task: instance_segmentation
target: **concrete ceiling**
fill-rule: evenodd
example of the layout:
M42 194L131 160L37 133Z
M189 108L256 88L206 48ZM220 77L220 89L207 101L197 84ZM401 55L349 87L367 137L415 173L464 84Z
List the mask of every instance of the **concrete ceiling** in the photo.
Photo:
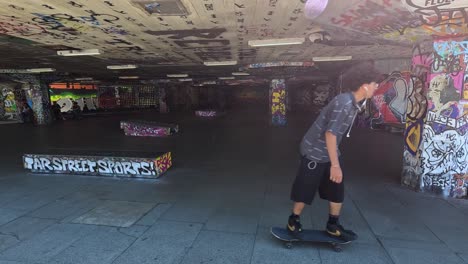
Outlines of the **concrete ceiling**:
M52 67L75 76L93 76L97 78L114 78L119 75L139 75L143 78L165 78L166 73L189 73L191 77L208 78L223 76L253 63L276 62L310 62L314 56L353 56L353 60L396 58L411 58L413 44L434 38L468 35L466 16L467 0L311 0L216 0L160 0L156 1L134 0L93 0L61 1L0 0L0 52L2 68ZM299 45L251 48L248 44L248 40L287 38L306 37L306 43ZM347 67L349 63L330 62L322 63L318 62L312 67L294 67L304 73L326 74ZM56 55L56 49L99 49L102 55L81 57L65 57ZM217 67L204 66L203 61L238 60L237 66ZM116 71L107 70L105 65L138 64L137 70ZM275 71L250 71L265 75L276 75L285 67L277 67Z

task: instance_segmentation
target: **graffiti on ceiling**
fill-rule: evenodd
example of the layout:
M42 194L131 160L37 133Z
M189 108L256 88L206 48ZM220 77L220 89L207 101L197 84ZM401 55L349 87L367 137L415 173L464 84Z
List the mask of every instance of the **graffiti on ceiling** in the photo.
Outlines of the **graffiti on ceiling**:
M77 49L100 49L99 59L157 65L201 65L205 61L236 60L241 65L282 61L308 61L317 56L352 56L356 59L374 59L411 57L411 45L428 39L464 36L468 36L467 15L468 3L464 0L345 0L293 0L289 1L269 0L262 1L242 0L171 0L149 1L142 0L74 1L38 1L18 0L14 1L0 0L0 34L25 39L43 47ZM306 42L301 45L294 45L252 48L248 44L248 40L287 38L306 37Z

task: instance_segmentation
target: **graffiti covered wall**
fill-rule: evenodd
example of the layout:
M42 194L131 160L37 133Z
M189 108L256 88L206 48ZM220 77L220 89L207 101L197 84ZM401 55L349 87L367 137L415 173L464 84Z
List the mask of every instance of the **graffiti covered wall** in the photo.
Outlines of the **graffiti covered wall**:
M12 73L7 75L7 78L13 81L18 82L23 84L21 88L24 92L24 93L21 99L27 102L28 106L32 109L34 117L33 123L39 125L43 125L51 123L52 119L51 112L48 106L50 105L50 99L48 95L48 86L47 82L36 75L19 73Z
M86 109L91 110L96 110L98 107L97 94L97 90L79 89L49 89L50 96L51 102L56 102L62 107L61 110L63 112L67 112L71 110L74 101L76 101L82 110Z
M402 183L424 191L428 191L448 197L467 198L468 175L468 105L464 104L463 98L468 60L468 52L464 47L465 39L451 39L449 40L437 41L433 42L433 52L428 55L421 55L413 59L413 63L428 66L425 71L416 70L421 74L416 88L423 90L427 87L427 98L426 111L418 111L418 107L409 107L405 137L404 165Z
M99 107L104 109L121 108L140 108L159 107L159 90L156 86L150 85L114 85L110 86L98 86L98 101Z
M20 120L18 103L15 94L15 84L10 84L6 83L0 85L0 121L18 121Z
M429 78L429 85L428 98L429 102L428 111L424 127L421 165L422 169L422 180L421 185L422 189L457 198L467 197L468 177L468 105L462 103L468 59L468 50L466 46L468 42L464 39L450 39L452 40L437 41L433 43L434 57Z
M288 87L288 95L290 99L290 103L291 109L317 113L327 104L331 94L332 88L330 83L312 83L304 81L302 82L293 82L291 81L287 83Z
M407 104L408 95L412 85L410 73L406 72L393 72L389 77L379 84L379 89L376 91L372 100L375 105L382 123L404 123Z
M405 116L406 123L404 135L403 169L401 182L404 185L410 186L417 189L420 189L421 162L421 150L424 127L424 123L427 112L427 97L426 99L427 87L426 83L429 66L421 68L421 64L414 63L413 66L412 73L409 80L407 103L407 106ZM413 63L419 61L419 55L413 58Z

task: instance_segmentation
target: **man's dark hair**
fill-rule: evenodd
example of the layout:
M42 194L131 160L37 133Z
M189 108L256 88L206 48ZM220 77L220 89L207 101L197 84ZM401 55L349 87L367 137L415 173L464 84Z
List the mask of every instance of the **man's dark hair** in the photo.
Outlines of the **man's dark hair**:
M342 84L343 90L348 90L354 92L360 88L362 84L367 83L375 82L379 83L382 79L382 75L376 70L372 62L362 62L352 66L342 74Z

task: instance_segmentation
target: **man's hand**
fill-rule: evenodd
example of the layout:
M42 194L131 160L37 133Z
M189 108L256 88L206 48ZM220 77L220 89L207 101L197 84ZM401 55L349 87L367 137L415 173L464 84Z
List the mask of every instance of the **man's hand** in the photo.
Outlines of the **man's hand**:
M330 169L330 180L336 183L341 183L343 178L343 174L341 169L340 167L332 166Z

